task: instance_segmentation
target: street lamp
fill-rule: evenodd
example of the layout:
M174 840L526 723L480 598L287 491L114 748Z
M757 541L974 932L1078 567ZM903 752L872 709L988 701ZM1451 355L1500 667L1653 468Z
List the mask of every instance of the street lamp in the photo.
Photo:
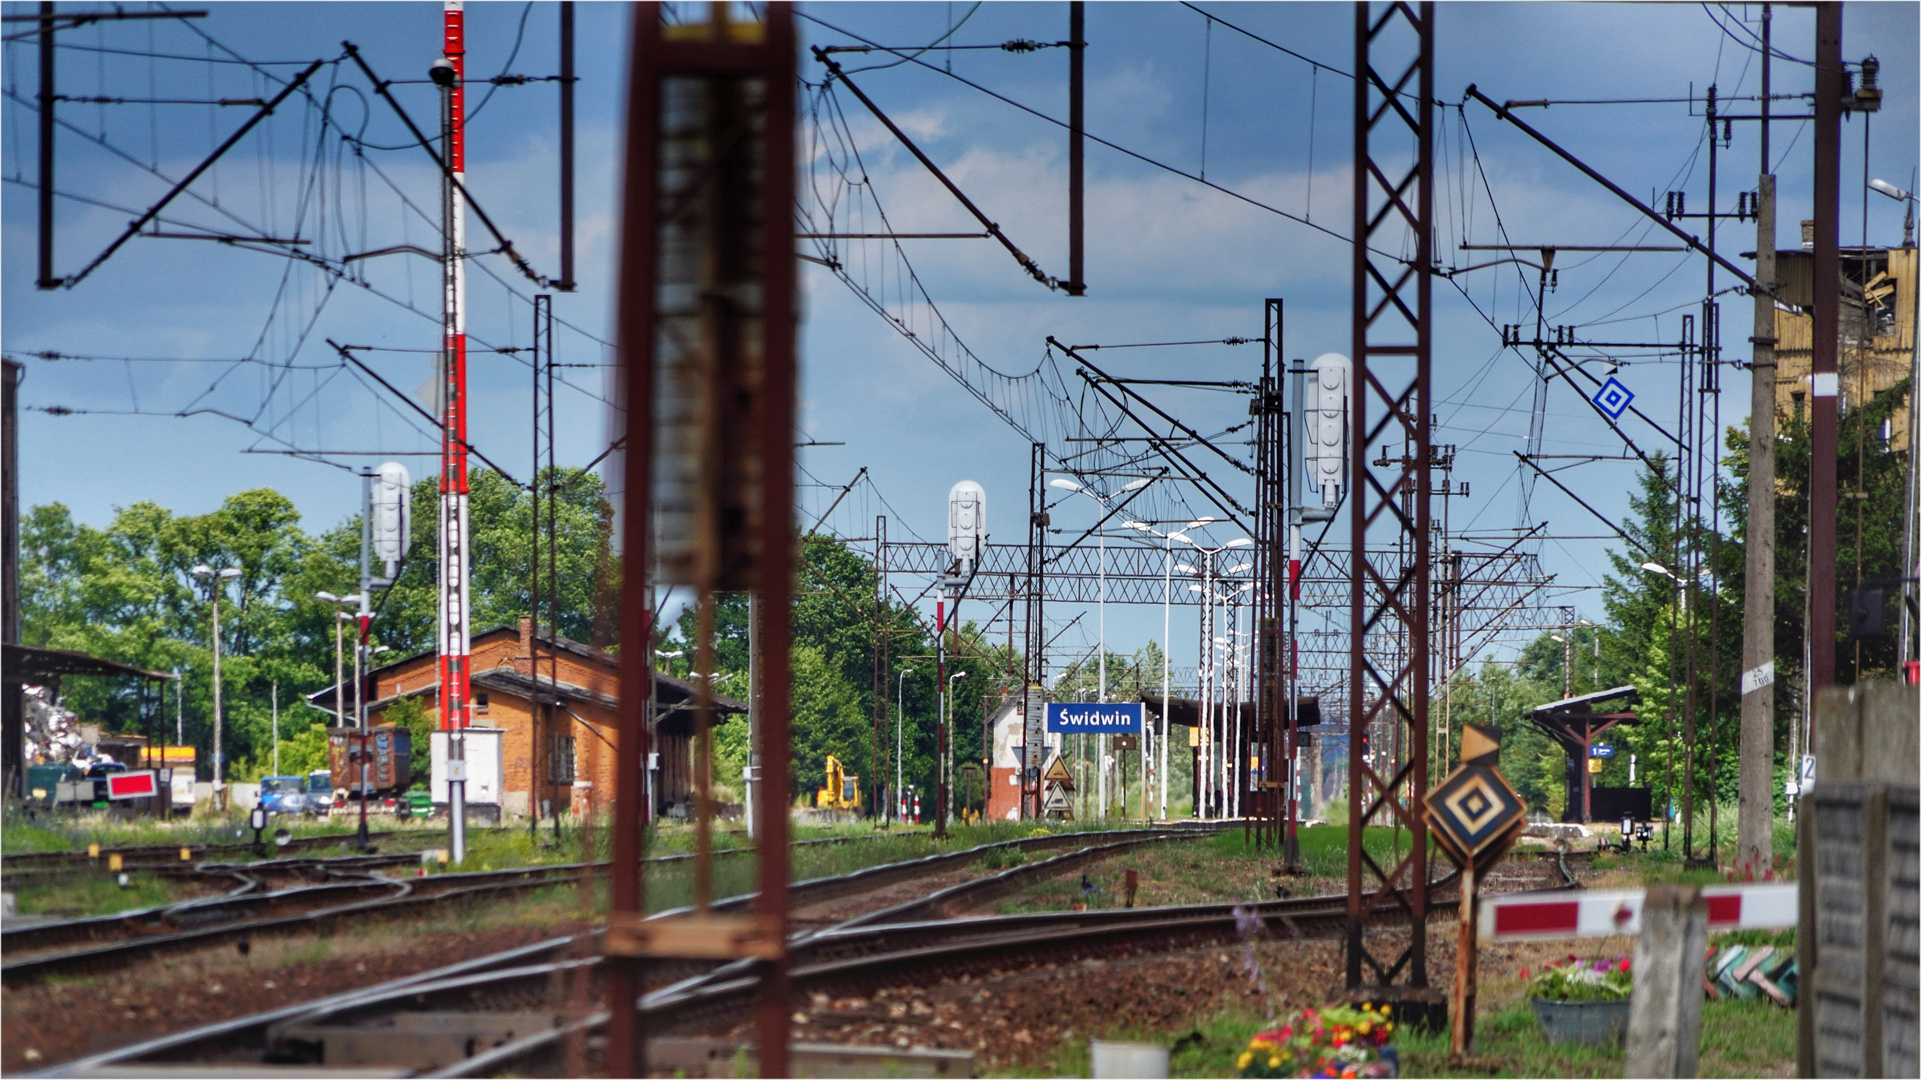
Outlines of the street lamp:
M897 675L897 709L896 780L894 798L897 820L901 806L904 779L902 759L904 752L904 677L915 669L904 667Z
M1914 235L1914 206L1916 197L1914 193L1902 189L1884 180L1872 179L1868 184L1869 188L1886 196L1907 204L1907 211L1904 222L1903 247L1911 246Z
M1223 552L1253 546L1254 541L1245 537L1239 537L1217 547L1207 548L1183 530L1169 534L1170 538L1187 545L1204 557L1201 573L1203 583L1201 588L1190 586L1190 590L1202 593L1204 626L1202 632L1204 642L1213 636L1213 612L1208 600L1213 598L1214 559ZM1200 720L1204 735L1200 742L1202 760L1205 764L1201 794L1203 808L1213 792L1212 775L1214 760L1212 748L1212 729L1207 713L1212 703L1214 670L1211 644L1197 660L1202 671ZM1192 568L1181 566L1184 572L1193 573ZM1197 816L1201 816L1201 807L1196 807Z
M359 814L358 840L363 849L369 845L367 814L369 791L369 762L367 720L362 692L362 648L357 635L354 672L355 678L354 694L360 765L358 776ZM365 594L338 596L327 591L316 592L317 599L335 604L336 652L336 682L334 690L337 723L344 728L342 713L344 695L341 683L341 625L347 617L345 608L349 605L364 607Z
M1086 495L1100 506L1102 522L1108 516L1108 503L1119 496L1140 490L1153 482L1152 477L1138 477L1129 481L1116 491L1104 494L1098 493L1075 481L1063 477L1050 480L1049 486L1070 492ZM1105 603L1106 533L1096 525L1100 535L1099 576L1099 685L1098 702L1105 704L1107 691L1106 680L1107 658L1105 646ZM1099 803L1102 817L1106 816L1106 772L1104 768L1098 772ZM1104 737L1096 736L1096 755L1104 753Z
M206 564L199 564L190 569L193 577L208 581L212 604L213 709L214 716L213 751L213 787L217 804L225 810L224 757L222 751L224 728L222 709L222 685L219 616L219 602L223 582L242 577L242 570L238 567L215 569Z
M336 678L334 693L336 704L336 726L345 728L344 709L344 671L342 629L345 605L358 601L357 597L341 596L323 590L315 593L318 600L336 605L334 613L335 632Z
M1160 787L1159 796L1161 820L1165 821L1167 814L1167 787L1171 646L1171 576L1176 567L1172 555L1172 533L1162 533L1141 521L1123 522L1125 527L1163 538L1166 542L1164 593L1163 666L1161 721L1158 742ZM1212 518L1200 518L1188 523L1187 529L1199 529L1212 522ZM1143 791L1146 787L1145 764L1148 754L1143 753ZM1189 573L1195 572L1184 565L1179 568Z
M1230 781L1240 770L1240 714L1238 705L1246 691L1246 671L1234 646L1234 638L1239 635L1237 601L1240 595L1257 587L1257 582L1248 581L1223 593L1197 585L1189 585L1190 591L1202 593L1204 600L1212 600L1214 604L1204 606L1211 612L1222 606L1228 606L1228 636L1208 636L1209 706L1218 705L1221 713L1220 735L1223 750L1210 766L1207 774L1210 783L1218 782L1216 789L1224 813L1230 810L1238 811L1238 805L1229 806ZM1234 720L1231 725L1227 719L1227 708L1230 702L1235 705ZM1217 665L1215 658L1225 648L1226 665ZM1229 569L1226 573L1237 573L1250 567L1244 563ZM1213 620L1210 613L1208 630L1213 631ZM1222 666L1227 669L1224 675L1218 670Z

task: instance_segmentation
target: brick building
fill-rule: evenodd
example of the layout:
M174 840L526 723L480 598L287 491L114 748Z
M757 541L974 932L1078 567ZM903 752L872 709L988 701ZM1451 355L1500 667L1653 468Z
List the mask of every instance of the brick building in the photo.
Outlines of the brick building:
M537 798L554 811L606 811L613 792L615 755L620 735L618 661L615 655L582 643L532 632L531 619L521 618L517 627L501 625L471 635L473 729L499 732L499 805L502 815L525 817ZM695 686L659 672L655 673L654 748L648 772L654 813L689 803L693 787L692 740ZM381 724L389 707L404 699L419 699L438 728L437 655L429 650L377 668L370 673L369 721ZM741 702L714 695L715 723L724 723L747 710ZM308 698L317 708L333 709L330 687ZM416 756L427 754L428 747L415 747Z

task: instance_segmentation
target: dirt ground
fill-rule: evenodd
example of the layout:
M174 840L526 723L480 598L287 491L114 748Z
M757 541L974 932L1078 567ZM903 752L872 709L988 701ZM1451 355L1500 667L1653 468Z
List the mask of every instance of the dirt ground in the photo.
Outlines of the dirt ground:
M881 989L869 997L831 997L822 993L797 1003L791 1037L799 1042L973 1051L981 1074L1048 1072L1062 1068L1074 1045L1095 1038L1137 1038L1169 1045L1197 1035L1199 1027L1217 1016L1269 1018L1337 998L1344 985L1341 943L1335 939L1291 942L1261 941L1111 959L1094 959L942 981L932 986ZM1567 943L1483 946L1478 964L1481 1008L1488 1011L1519 999L1525 982L1522 972L1567 955ZM1429 926L1428 981L1435 987L1451 986L1455 953L1450 921L1437 919ZM1370 949L1391 957L1408 943L1406 929L1369 934ZM745 1042L754 1036L745 1023L728 1034ZM1616 953L1631 947L1626 938L1612 943ZM1583 942L1583 955L1598 955L1592 942Z
M110 974L48 980L18 988L0 988L0 1071L16 1073L205 1024L311 1000L578 931L580 925L543 918L518 924L506 920L477 926L469 920L437 928L372 928L321 938L307 935L251 941L244 955L234 942L140 961Z

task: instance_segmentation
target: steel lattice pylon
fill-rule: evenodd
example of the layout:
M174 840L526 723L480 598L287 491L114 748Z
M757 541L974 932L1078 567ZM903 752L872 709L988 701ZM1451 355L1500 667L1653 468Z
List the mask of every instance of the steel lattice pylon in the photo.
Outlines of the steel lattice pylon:
M1354 377L1351 476L1350 716L1348 879L1346 983L1351 994L1444 1008L1442 997L1429 989L1426 965L1427 835L1420 807L1427 785L1429 630L1431 276L1433 112L1433 5L1357 3L1352 311ZM1364 928L1371 913L1384 904L1404 909L1410 928L1400 955L1384 959L1368 949ZM1373 823L1403 825L1410 833L1406 855L1386 869L1362 848L1363 827ZM1406 726L1403 754L1367 739L1375 723ZM1396 634L1403 645L1387 658L1362 645L1381 631Z

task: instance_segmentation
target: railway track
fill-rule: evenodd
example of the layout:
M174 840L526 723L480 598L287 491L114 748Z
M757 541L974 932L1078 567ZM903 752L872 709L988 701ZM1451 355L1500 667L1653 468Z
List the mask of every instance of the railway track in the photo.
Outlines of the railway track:
M866 993L883 986L916 985L1021 967L1245 940L1250 924L1275 941L1335 937L1345 928L1347 896L1339 895L1258 902L958 918L951 914L1042 874L1066 872L1085 850L1010 869L974 889L949 889L937 903L904 905L793 937L788 950L793 993ZM569 936L280 1010L182 1032L54 1067L36 1075L186 1074L212 1064L315 1062L329 1031L344 1035L390 1023L396 1014L520 1016L522 1028L451 1061L413 1064L417 1075L470 1076L536 1072L556 1064L569 1038L595 1035L607 1020L604 1012L571 1018L552 1013L553 988L570 975L593 979L600 963L581 940ZM735 1019L752 1006L759 984L749 964L725 965L649 991L640 1002L650 1032L699 1029ZM1563 858L1514 860L1525 869L1511 878L1546 877L1555 889L1579 888ZM1445 895L1450 879L1439 880L1429 917L1451 914L1459 900ZM1383 926L1405 921L1405 914L1383 907L1372 921Z
M575 863L497 871L440 874L412 879L366 875L364 879L256 893L242 889L229 896L95 918L9 928L0 939L6 958L0 962L0 982L11 988L50 976L80 974L137 957L263 935L323 930L343 918L391 917L500 894L571 882L586 868ZM76 941L87 942L74 947L56 948Z
M97 858L84 850L10 853L0 857L0 874L10 877L17 873L36 871L105 869L111 856L121 856L124 870L174 868L228 855L245 855L255 850L255 845L249 841L217 844L163 844L102 847ZM357 833L345 832L294 838L278 848L280 854L357 843ZM370 832L369 841L386 842L395 838L432 840L445 839L446 830L394 830ZM185 849L190 857L184 860L179 855Z
M411 915L430 908L576 880L583 874L605 874L608 863L564 864L481 872L441 873L419 878L384 877L375 871L418 861L415 853L312 859L287 859L238 864L199 863L197 873L231 878L238 884L225 895L95 917L10 927L0 932L0 983L14 988L48 976L78 974L138 957L258 936L322 930L340 919ZM1069 833L1012 840L795 883L789 892L794 904L801 905L859 892L966 865L1002 849L1043 850L1106 839L1099 849L1106 854L1195 831L1170 829L1116 833ZM283 889L266 889L265 878L284 875L317 876L327 880ZM716 910L740 910L752 905L754 893L717 901ZM657 857L668 864L684 860L685 855Z

